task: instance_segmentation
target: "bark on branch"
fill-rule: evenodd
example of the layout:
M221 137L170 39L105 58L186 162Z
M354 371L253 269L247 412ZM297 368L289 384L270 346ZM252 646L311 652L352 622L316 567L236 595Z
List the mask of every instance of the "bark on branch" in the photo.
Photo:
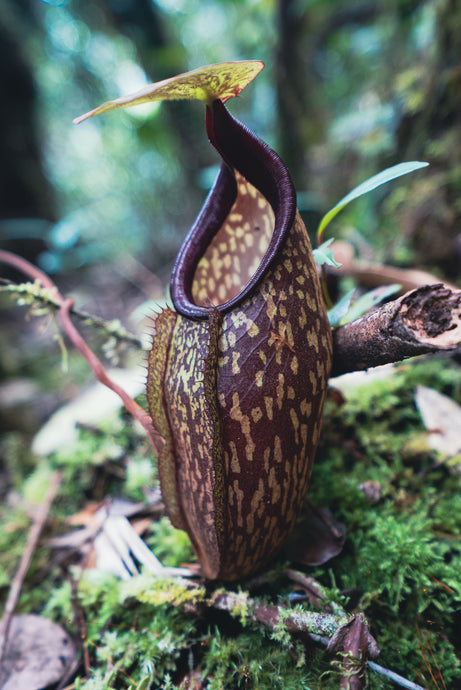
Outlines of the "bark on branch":
M455 350L461 346L461 290L453 290L442 283L418 288L358 319L337 329L333 335L333 365L332 376L398 361L417 355L439 351Z
M461 291L443 283L422 286L407 293L400 298L334 331L333 336L333 359L332 376L368 368L391 362L397 362L412 356L440 351L455 350L461 346ZM50 292L50 300L58 310L59 319L64 330L76 348L89 362L97 379L117 393L127 408L144 426L153 445L158 450L164 441L153 428L149 416L117 384L109 379L101 363L88 347L70 320L73 302L63 297L51 279L39 269L17 255L0 250L0 261L16 268Z

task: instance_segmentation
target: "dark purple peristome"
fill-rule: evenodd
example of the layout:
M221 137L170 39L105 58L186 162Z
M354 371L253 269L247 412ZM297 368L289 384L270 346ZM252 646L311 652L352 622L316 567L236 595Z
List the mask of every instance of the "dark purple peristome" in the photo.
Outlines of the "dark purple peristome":
M206 125L209 139L223 159L218 176L196 221L188 233L178 254L172 274L170 286L172 301L177 311L187 317L206 319L214 308L224 313L246 299L273 263L285 238L293 224L296 212L296 193L288 171L282 160L274 151L243 125L233 118L219 99L206 109ZM249 182L261 192L271 205L275 215L275 226L273 235L267 250L259 266L249 281L235 297L220 305L206 307L195 304L192 295L192 287L195 270L200 259L227 216L236 198L237 190L233 169L237 169Z

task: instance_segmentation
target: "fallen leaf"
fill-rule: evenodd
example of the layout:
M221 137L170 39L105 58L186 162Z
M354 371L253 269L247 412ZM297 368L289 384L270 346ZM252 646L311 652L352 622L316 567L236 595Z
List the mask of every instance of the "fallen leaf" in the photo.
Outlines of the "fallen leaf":
M415 399L416 405L421 415L424 425L428 431L427 441L430 447L440 453L446 458L450 458L461 453L461 406L447 396L433 389L423 386L416 387Z
M367 683L366 670L367 660L377 658L380 652L379 647L369 631L368 624L363 614L359 613L337 629L328 645L328 652L338 654L338 659L335 664L340 671L342 676L339 688L346 690L360 690L366 687Z
M191 574L187 568L169 568L162 565L145 543L140 536L152 522L152 515L146 515L147 507L142 504L136 504L116 499L110 502L91 503L82 511L70 519L71 524L84 525L81 529L49 539L46 544L61 551L61 560L72 558L73 563L78 562L88 568L94 568L111 573L123 579L128 579L144 569L154 574L166 576L175 575L187 577ZM126 518L131 515L131 521Z
M341 553L344 544L346 531L345 526L341 523L334 521L329 511L325 509L320 509L311 504L311 512L299 522L284 550L287 556L292 560L303 565L316 566L324 563Z
M74 119L74 124L78 124L87 118L127 106L138 105L166 100L188 100L195 99L203 101L208 104L219 98L223 102L232 97L238 96L241 92L259 73L264 67L264 63L256 60L242 61L228 62L206 66L162 81L150 84L131 94L107 102L87 113Z
M17 615L12 618L10 626L7 644L0 668L0 686L2 690L38 690L58 681L71 674L77 659L75 647L72 640L62 627L46 618L36 615Z
M116 497L95 502L89 501L82 510L66 519L67 524L75 526L101 526L97 515L98 511L102 508L106 510L107 514L123 516L129 518L136 516L142 513L151 512L154 506L148 506L144 503L140 502L134 502Z
M5 382L0 385L0 409L5 410L21 405L29 403L31 399L37 396L39 388L37 383L30 379L17 377L13 379Z

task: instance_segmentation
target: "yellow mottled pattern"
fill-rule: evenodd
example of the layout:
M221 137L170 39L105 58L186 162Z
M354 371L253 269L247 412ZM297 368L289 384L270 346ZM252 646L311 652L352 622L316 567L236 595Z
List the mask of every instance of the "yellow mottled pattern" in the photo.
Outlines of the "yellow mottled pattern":
M274 214L272 208L259 191L235 171L238 190L237 197L226 219L201 258L197 266L192 287L192 295L196 304L209 307L223 304L237 295L246 285L259 266L271 240L274 228Z
M154 427L162 437L164 441L164 446L156 448L158 460L158 468L164 500L168 505L170 518L174 526L186 530L186 525L179 500L176 482L176 461L174 445L174 440L171 433L166 406L166 397L164 387L167 364L171 346L172 337L178 315L170 309L164 309L154 317L153 326L153 346L148 359L147 398L151 418Z
M199 323L187 319L178 314L166 375L167 405L171 429L175 440L176 478L178 489L178 500L183 507L188 526L187 530L203 568L208 577L216 577L219 571L219 558L218 537L215 523L216 517L215 502L213 494L215 482L215 471L213 463L213 442L216 429L206 399L204 383L205 359L208 353L209 341L208 326L206 322Z
M161 343L158 353L150 355L148 395L162 400L150 403L155 425L163 428L166 439L164 485L177 491L167 508L178 506L205 576L211 578L240 579L264 566L274 556L295 524L306 493L319 436L333 343L307 233L298 214L281 247L278 261L268 270L250 296L224 315L213 309L208 320L196 321L170 311L155 321ZM273 212L261 195L239 176L240 197L198 266L194 284L196 302L207 305L226 302L241 291L266 250L272 232ZM248 229L241 221L242 204L251 219ZM245 241L246 232L253 236L252 242ZM249 250L259 243L256 254Z
M282 248L279 261L265 276L256 292L236 309L225 315L220 345L218 391L222 414L222 432L227 493L227 547L221 557L221 572L228 579L241 577L267 562L280 547L298 517L306 492L319 435L332 351L331 335L322 301L308 236L298 214L294 225Z

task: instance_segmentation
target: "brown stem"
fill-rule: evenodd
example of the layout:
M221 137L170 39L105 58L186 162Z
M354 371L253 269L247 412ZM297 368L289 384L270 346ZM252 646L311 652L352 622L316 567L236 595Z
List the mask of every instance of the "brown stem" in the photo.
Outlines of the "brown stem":
M49 489L44 501L41 505L29 532L27 542L21 557L17 571L13 579L7 598L4 609L4 614L0 626L0 668L3 656L7 646L8 636L11 620L19 598L22 586L41 533L49 512L52 503L61 483L62 473L56 472L51 476Z
M154 430L150 416L144 411L127 392L109 377L98 357L94 354L73 324L70 318L70 311L73 305L73 300L69 298L62 300L61 308L58 313L58 317L62 328L80 354L86 359L90 366L96 379L119 396L128 412L130 412L134 418L138 420L145 430L153 446L158 454L163 444L163 438Z
M417 355L434 352L456 350L461 344L461 290L453 290L442 284L435 284L418 288L358 319L337 329L333 335L333 376L401 360Z
M369 632L368 625L363 613L359 613L339 628L332 637L328 645L328 651L336 653L338 657L334 664L341 672L340 690L362 690L366 685L367 678L366 673L368 658L376 658L380 652L376 642Z
M160 451L164 442L162 437L154 430L150 416L117 384L110 379L98 357L93 353L71 321L70 312L73 306L73 300L62 296L57 287L49 277L37 267L21 257L7 251L0 250L0 261L16 268L26 275L34 280L38 280L42 286L52 291L59 307L58 316L62 328L80 354L88 361L97 380L113 391L119 396L127 410L138 420L145 430L157 455Z
M3 250L0 250L0 261L15 268L34 280L38 280L44 288L47 288L58 292L57 288L49 276L42 271L37 267L29 262L25 259L11 252Z

